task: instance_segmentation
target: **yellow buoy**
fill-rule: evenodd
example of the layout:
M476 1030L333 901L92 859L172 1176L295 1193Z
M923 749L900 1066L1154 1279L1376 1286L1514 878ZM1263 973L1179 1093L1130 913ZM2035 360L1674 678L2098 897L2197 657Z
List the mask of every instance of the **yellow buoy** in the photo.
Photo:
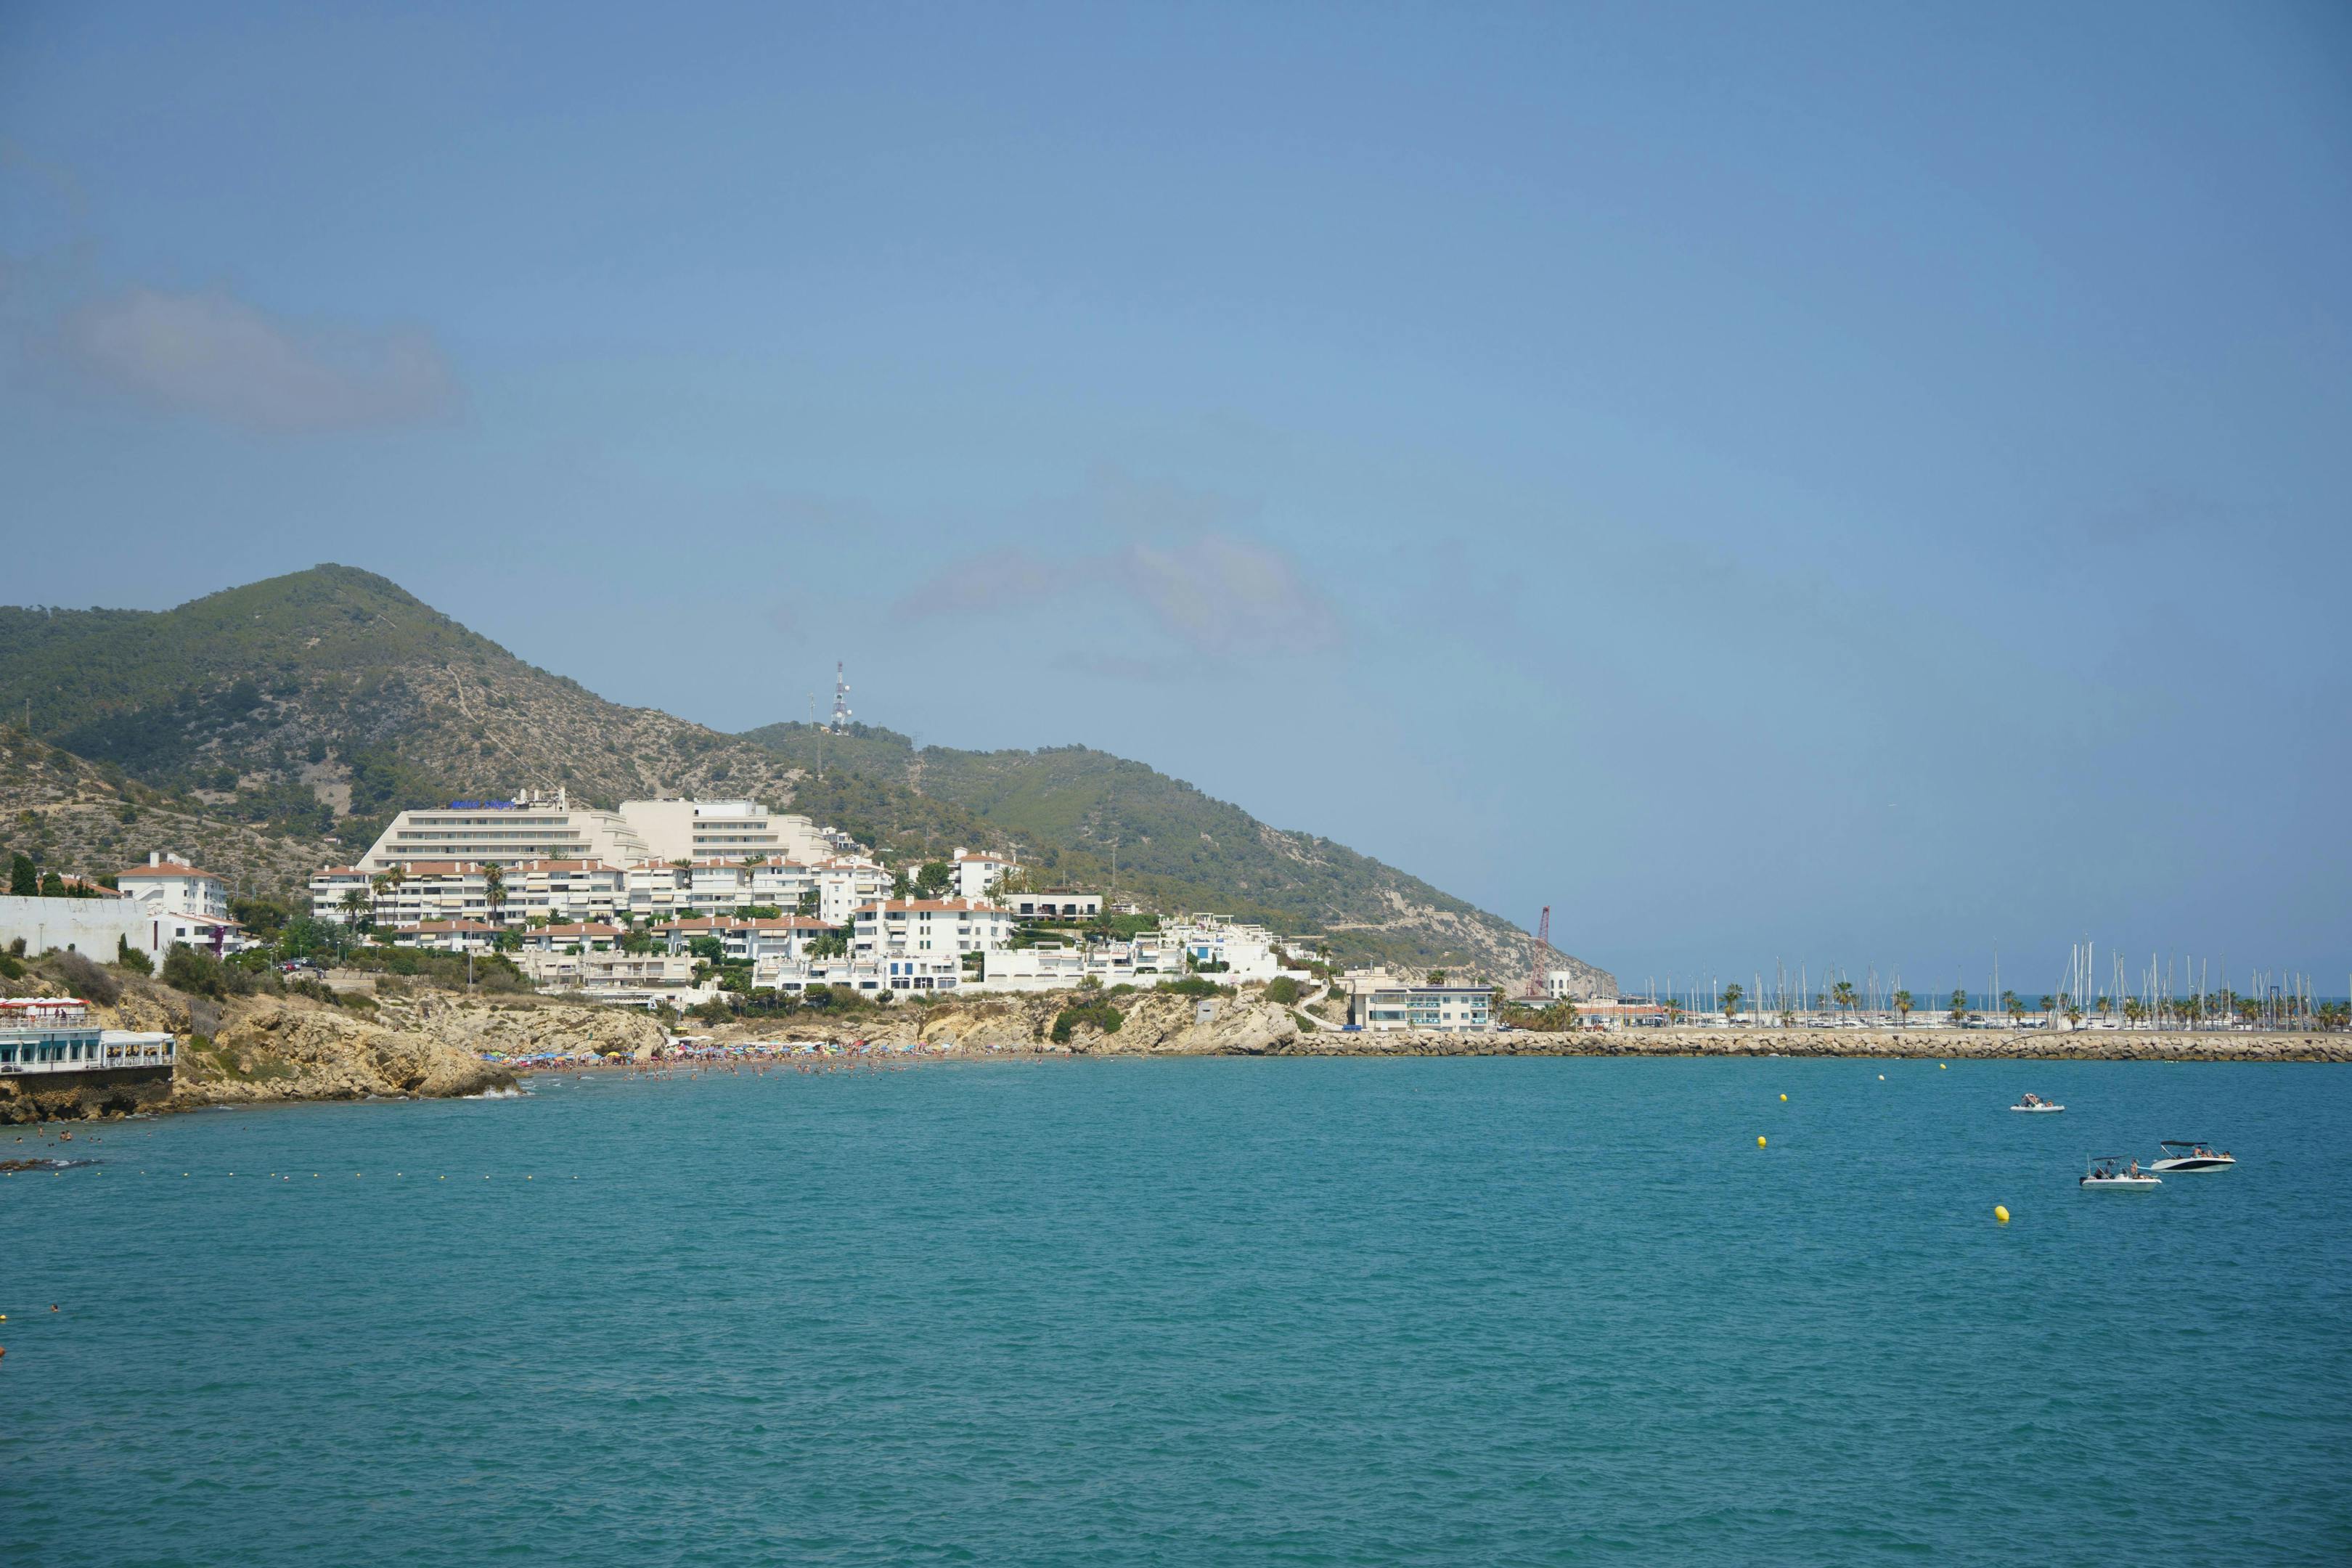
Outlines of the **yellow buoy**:
M1759 1148L1763 1148L1767 1146L1767 1138L1763 1135L1759 1135L1757 1139L1757 1143Z
M1939 1063L1939 1070L1948 1070L1948 1063Z
M2010 1213L2004 1205L1996 1205L1994 1208L1994 1215L1998 1223L2004 1224L2009 1223L2011 1216Z
M1780 1101L1784 1103L1788 1101L1788 1096L1784 1093L1780 1093Z
M1878 1077L1878 1081L1885 1081L1885 1078L1884 1074L1880 1074Z

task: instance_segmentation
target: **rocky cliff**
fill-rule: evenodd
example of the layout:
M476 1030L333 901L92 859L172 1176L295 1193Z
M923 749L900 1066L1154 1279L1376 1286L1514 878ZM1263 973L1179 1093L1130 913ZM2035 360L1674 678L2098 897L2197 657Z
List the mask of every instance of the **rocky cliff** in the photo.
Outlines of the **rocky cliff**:
M211 1039L192 1038L182 1045L171 1103L173 1110L211 1104L382 1097L452 1097L513 1086L512 1075L483 1063L474 1053L431 1035L346 1015L338 1009L291 997L258 999L233 1005Z

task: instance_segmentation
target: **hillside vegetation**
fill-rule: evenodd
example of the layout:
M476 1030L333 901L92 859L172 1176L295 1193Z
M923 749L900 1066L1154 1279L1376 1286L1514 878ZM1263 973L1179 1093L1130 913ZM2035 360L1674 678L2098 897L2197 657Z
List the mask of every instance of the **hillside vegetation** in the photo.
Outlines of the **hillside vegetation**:
M1015 851L1041 881L1115 892L1161 910L1216 910L1264 921L1279 931L1328 940L1338 952L1420 966L1470 963L1489 973L1526 973L1529 939L1514 926L1420 879L1318 835L1272 828L1240 808L1144 764L1083 746L984 752L912 745L903 734L858 725L845 737L799 723L778 723L746 733L807 774L823 764L830 789L856 781L885 800L908 792L929 803L941 820L971 824L956 841Z
M398 809L559 784L593 805L657 795L742 795L843 826L894 865L945 854L956 845L1017 850L1040 881L1114 891L1164 912L1210 909L1255 919L1349 956L1523 973L1528 940L1510 924L1424 882L1311 833L1278 830L1146 765L1086 748L982 752L912 747L903 735L863 727L844 737L790 723L730 736L654 710L622 707L521 660L373 574L328 564L199 598L168 612L0 607L0 718L31 722L0 758L8 816L0 837L62 870L100 875L152 848L176 849L238 878L247 892L293 896L312 867L358 854Z

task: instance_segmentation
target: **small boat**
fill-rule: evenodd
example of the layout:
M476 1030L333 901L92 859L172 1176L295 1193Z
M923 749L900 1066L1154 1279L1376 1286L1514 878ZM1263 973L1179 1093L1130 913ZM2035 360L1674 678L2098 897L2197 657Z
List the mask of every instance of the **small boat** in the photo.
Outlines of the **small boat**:
M2078 1185L2083 1188L2095 1190L2149 1190L2162 1184L2156 1174L2137 1171L2136 1162L2126 1170L2125 1155L2095 1157L2088 1172L2080 1179Z
M2011 1111L2024 1113L2052 1113L2062 1112L2066 1109L2063 1105L2048 1101L2031 1092L2022 1095L2021 1101L2009 1108Z
M2235 1164L2234 1157L2225 1151L2217 1151L2202 1140L2164 1140L2159 1142L2166 1154L2148 1168L2152 1171L2164 1173L2212 1172L2229 1169Z

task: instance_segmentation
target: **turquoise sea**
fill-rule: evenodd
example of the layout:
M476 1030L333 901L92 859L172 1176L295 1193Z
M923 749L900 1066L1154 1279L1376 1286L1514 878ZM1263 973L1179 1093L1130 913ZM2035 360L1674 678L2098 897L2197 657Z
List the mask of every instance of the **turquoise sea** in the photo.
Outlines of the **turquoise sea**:
M102 1165L0 1181L0 1564L888 1563L2274 1563L2352 1561L2352 1076L2343 1068L1823 1061L1218 1059L935 1065L898 1071L541 1079L522 1100L280 1108L108 1125L71 1146ZM2154 1154L2163 1135L2210 1137L2243 1163L2140 1196L2077 1191L2084 1154ZM2027 1088L2069 1103L2063 1118L2008 1114Z

